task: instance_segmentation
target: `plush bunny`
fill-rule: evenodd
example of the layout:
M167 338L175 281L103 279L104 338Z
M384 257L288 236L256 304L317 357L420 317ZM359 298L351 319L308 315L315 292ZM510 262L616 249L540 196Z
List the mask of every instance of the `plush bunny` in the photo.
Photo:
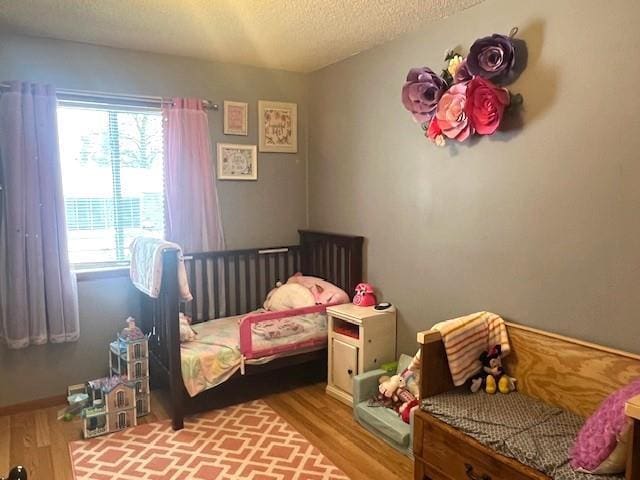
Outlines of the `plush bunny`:
M379 386L379 392L387 398L394 398L399 388L405 388L405 382L403 378L399 375L393 375L393 376L384 381L381 382Z

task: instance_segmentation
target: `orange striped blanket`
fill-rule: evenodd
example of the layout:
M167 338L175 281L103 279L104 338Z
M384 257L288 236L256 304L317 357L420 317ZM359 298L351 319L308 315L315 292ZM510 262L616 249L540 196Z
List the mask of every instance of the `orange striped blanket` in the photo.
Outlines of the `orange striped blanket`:
M479 358L481 353L499 344L501 345L503 357L509 354L510 346L504 320L499 316L490 312L478 312L472 314L439 323L433 326L431 330L437 330L441 333L454 385L458 386L463 384L482 369L482 364Z

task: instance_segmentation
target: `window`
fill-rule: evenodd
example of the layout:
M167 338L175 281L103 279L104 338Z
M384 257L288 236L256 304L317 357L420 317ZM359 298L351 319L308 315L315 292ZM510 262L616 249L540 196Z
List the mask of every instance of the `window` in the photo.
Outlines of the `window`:
M162 118L159 110L143 109L111 109L99 106L89 108L61 102L58 107L58 118L62 173L70 262L76 266L94 267L127 264L129 260L129 244L138 235L164 237L164 199Z
M118 391L116 394L116 407L121 408L125 406L125 392L123 391Z
M138 416L142 415L146 413L146 409L144 403L145 402L141 399L137 399L136 402L136 412Z
M118 414L117 421L117 428L119 429L123 429L127 427L127 416L126 412L121 412Z

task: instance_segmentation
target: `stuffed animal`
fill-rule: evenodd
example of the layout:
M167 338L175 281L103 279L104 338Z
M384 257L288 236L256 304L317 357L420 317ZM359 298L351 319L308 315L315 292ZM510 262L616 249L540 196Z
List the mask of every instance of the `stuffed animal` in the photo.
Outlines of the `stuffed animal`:
M279 281L274 289L269 292L263 306L266 310L273 311L281 311L298 308L314 306L316 303L314 296L310 290L302 285L295 283L289 283L283 284Z
M384 397L394 399L394 397L397 398L397 389L405 387L405 383L403 378L399 375L393 375L392 377L384 376L380 377L379 391Z
M515 390L515 379L505 374L501 359L501 345L496 345L491 349L482 353L480 357L483 367L481 372L471 379L470 390L474 393L478 391L484 386L486 393L493 394L497 391L501 393L506 394Z
M195 340L197 336L196 332L191 328L191 318L183 313L179 313L179 321L180 341L181 343Z
M401 405L399 409L399 413L403 421L408 424L410 423L410 416L412 411L419 407L419 400L414 398L412 401L406 402Z
M405 383L405 387L415 398L419 398L419 385L416 378L416 373L408 368L407 368L400 374L403 379Z
M315 300L315 304L321 305L332 304L343 304L349 302L349 296L341 289L335 285L322 279L315 277L302 275L301 273L297 273L288 279L286 284L298 284L307 288L312 294Z

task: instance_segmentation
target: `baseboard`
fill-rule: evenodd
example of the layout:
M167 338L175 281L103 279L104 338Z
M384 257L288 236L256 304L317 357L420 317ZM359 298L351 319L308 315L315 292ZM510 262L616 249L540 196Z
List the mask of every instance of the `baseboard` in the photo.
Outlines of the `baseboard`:
M59 395L30 401L12 405L0 406L0 417L46 408L57 406L63 406L67 403L67 399L65 395Z

